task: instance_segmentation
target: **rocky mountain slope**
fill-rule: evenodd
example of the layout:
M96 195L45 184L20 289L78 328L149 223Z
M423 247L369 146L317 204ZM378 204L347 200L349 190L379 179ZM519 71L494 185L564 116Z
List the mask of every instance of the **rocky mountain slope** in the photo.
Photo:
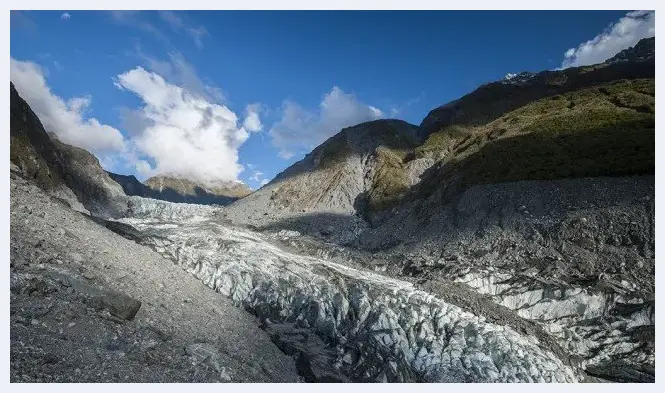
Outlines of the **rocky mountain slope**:
M226 211L228 217L239 223L251 224L275 222L287 217L297 217L313 213L330 213L333 221L336 214L350 216L367 208L380 209L391 204L405 194L409 187L416 183L420 175L428 167L421 162L408 161L409 153L425 139L420 128L400 120L378 120L345 129L322 144L302 159L277 176L266 186L230 206ZM344 223L331 221L326 224L341 227Z
M16 173L11 173L10 272L10 381L18 382L299 382L294 362L271 343L269 335L259 328L259 321L232 305L231 301L209 289L168 260L147 248L112 232L88 216L77 213Z
M621 79L653 78L655 63L655 37L641 40L635 47L625 50L604 62L594 65L534 73L525 72L517 75L520 77L486 84L459 99L441 106L431 111L421 123L429 135L452 125L473 126L486 124L502 115L526 104L543 98L562 94Z
M402 202L427 199L432 193L443 193L447 197L473 185L523 180L543 180L559 178L653 174L655 133L655 38L642 40L634 47L601 64L556 71L545 71L488 84L457 100L431 111L419 127L392 120L380 120L348 128L326 141L302 160L281 173L269 185L227 208L228 216L241 224L262 225L287 220L312 221L307 219L310 214L341 215L361 218L375 226Z
M109 216L122 214L126 209L125 195L119 185L113 181L101 167L97 158L87 151L60 142L54 134L47 134L38 118L25 101L20 97L13 84L10 84L11 115L10 120L10 162L25 176L32 179L47 192L64 200L79 211L89 211L97 215L109 217Z

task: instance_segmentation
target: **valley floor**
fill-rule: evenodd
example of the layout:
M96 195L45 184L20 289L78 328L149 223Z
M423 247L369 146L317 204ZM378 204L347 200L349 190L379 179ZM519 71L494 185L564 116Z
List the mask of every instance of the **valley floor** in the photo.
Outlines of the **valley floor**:
M27 181L11 173L11 380L17 382L356 382L568 382L599 381L610 377L626 381L652 381L653 352L649 333L653 328L653 310L646 304L571 286L532 288L519 277L465 276L457 280L420 280L403 275L383 273L341 251L293 231L261 232L230 225L219 209L131 197L129 217L107 222L75 211ZM617 363L630 366L615 370Z

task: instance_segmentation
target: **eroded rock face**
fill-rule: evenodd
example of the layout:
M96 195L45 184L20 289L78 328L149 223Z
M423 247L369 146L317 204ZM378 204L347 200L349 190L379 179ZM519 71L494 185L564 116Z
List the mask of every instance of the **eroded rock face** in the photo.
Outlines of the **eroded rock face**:
M122 220L143 231L146 236L144 243L174 260L209 286L255 314L268 326L290 326L287 330L304 329L319 336L320 342L332 346L333 352L319 346L298 349L305 357L323 353L313 357L319 362L308 361L309 369L329 368L324 372L314 373L325 377L361 381L434 381L449 382L548 381L571 382L580 379L579 371L565 359L561 359L535 338L520 334L508 326L497 325L414 287L413 284L316 258L286 252L255 233L223 225L201 217L170 221L161 219L129 218ZM289 339L277 333L280 328L273 327L274 340L292 348ZM320 363L322 356L330 361Z

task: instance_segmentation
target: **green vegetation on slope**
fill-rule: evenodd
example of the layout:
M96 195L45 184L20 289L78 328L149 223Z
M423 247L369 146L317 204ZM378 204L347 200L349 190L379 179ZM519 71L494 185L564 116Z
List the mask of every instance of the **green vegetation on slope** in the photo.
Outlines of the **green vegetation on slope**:
M455 101L431 111L422 123L430 134L452 125L462 125L468 127L483 126L510 111L515 110L539 99L580 90L622 79L632 80L655 77L655 38L641 40L636 46L617 55L618 61L610 60L604 63L556 71L544 71L533 75L529 80L522 84L495 82L484 85Z
M409 187L406 171L404 167L404 160L408 152L407 150L398 150L390 149L384 146L379 146L375 151L375 158L376 162L372 185L368 192L368 205L371 211L376 211L381 210L392 206L402 199Z
M617 176L655 173L655 101L654 79L639 79L630 81L621 80L599 86L541 99L504 115L486 125L468 129L449 135L432 134L419 151L443 153L444 158L439 169L422 182L419 193L430 194L443 186L446 195L455 190L460 191L477 184L504 182L508 181L600 176Z

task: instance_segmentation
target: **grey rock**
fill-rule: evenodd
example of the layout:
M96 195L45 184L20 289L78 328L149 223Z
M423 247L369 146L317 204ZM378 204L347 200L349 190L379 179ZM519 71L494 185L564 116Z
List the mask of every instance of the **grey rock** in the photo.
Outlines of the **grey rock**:
M141 306L141 302L123 293L116 291L105 291L101 296L101 301L104 307L107 308L111 315L124 319L129 320L133 319Z
M199 363L206 364L213 368L215 371L220 372L222 371L219 364L220 356L218 350L212 344L206 343L194 343L186 346L185 349L186 353L194 359Z

